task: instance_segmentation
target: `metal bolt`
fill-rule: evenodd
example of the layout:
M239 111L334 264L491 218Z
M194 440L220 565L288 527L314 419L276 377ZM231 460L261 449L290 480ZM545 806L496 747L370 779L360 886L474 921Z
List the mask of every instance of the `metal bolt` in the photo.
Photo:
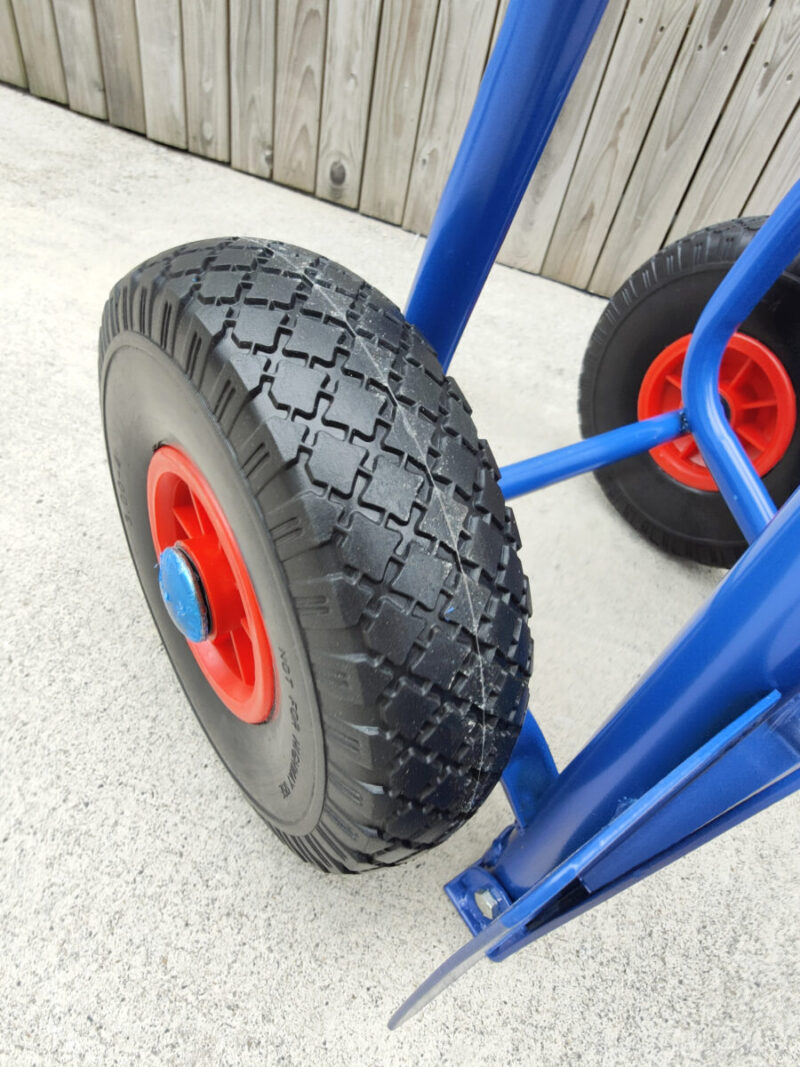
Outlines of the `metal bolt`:
M488 919L494 919L499 913L502 902L496 895L492 889L488 887L477 891L474 895L475 902L480 912Z

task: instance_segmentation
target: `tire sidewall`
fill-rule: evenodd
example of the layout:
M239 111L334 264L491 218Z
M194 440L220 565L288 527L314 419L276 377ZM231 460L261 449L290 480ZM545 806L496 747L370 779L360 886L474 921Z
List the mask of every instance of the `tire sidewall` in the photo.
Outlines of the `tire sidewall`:
M107 350L101 369L101 402L109 462L120 514L143 591L173 667L210 742L253 805L275 827L295 836L310 833L319 821L326 790L324 743L316 692L303 637L281 565L262 516L232 450L200 394L168 355L143 336L128 331L118 334ZM154 449L167 443L183 450L202 471L231 525L252 581L272 648L275 671L275 705L272 717L263 724L246 724L231 713L211 689L186 642L168 616L158 589L156 556L150 531L146 499L147 468Z

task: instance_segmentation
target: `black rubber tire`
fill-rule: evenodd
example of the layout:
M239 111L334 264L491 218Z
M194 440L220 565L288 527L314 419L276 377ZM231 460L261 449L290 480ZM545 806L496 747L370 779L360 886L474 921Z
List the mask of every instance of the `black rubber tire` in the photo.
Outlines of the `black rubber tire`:
M258 812L300 856L324 870L354 871L396 863L444 839L466 820L494 787L511 753L526 711L532 649L528 626L529 590L518 559L519 535L498 486L498 471L488 448L477 436L467 404L454 382L444 376L430 346L387 299L349 271L313 253L273 242L232 238L183 245L146 261L116 285L105 308L100 340L100 388L109 461L123 523L145 596L180 681L209 739ZM144 491L147 466L154 450L167 442L183 449L201 469L228 517L252 579L275 653L278 701L272 720L256 726L240 722L216 697L160 601Z
M579 413L582 434L586 437L635 421L640 385L652 361L671 342L692 331L708 299L762 224L764 218L743 218L704 228L664 248L633 273L610 300L593 333L584 358L579 389ZM712 566L731 567L747 546L720 493L694 489L680 483L660 468L647 453L596 471L597 480L616 510L637 530L662 550ZM797 392L800 396L800 260L795 260L739 329L767 345L782 362ZM800 482L800 423L783 458L763 479L777 506L783 503Z

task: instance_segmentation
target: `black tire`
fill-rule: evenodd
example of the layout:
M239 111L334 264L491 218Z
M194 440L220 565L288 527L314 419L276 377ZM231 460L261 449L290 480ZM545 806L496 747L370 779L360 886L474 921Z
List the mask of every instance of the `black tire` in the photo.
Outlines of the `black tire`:
M123 524L145 596L179 679L210 741L259 814L300 856L324 870L355 871L392 864L443 840L468 818L495 785L510 755L526 711L532 647L528 628L529 592L518 558L519 534L498 486L498 471L488 448L476 435L469 407L454 382L443 374L431 348L386 298L344 268L309 252L272 242L232 238L200 242L173 249L142 264L116 285L105 308L100 340L100 389L109 461ZM168 443L191 455L222 505L248 569L275 652L278 697L271 721L253 726L233 716L211 689L160 599L145 496L146 471L154 450Z
M712 293L762 224L763 218L742 218L706 228L668 245L632 274L609 302L594 331L585 354L579 387L579 411L582 434L587 437L635 421L640 387L651 362L668 344L691 332ZM595 472L598 481L613 506L633 527L661 549L709 565L731 567L747 546L720 493L691 488L675 480L646 453ZM797 259L782 276L739 329L767 345L782 363L800 396L800 263ZM797 427L784 457L763 478L777 506L783 503L800 482L800 431Z

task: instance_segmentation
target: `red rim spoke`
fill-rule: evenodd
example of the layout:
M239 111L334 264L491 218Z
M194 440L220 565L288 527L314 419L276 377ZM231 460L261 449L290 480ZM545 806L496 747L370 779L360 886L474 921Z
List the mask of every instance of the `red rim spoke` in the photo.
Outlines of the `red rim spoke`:
M204 511L202 506L197 499L196 495L189 489L189 495L192 508L195 514L198 526L201 533L207 533ZM213 533L213 526L210 532Z
M694 437L690 435L684 439L675 442L675 446L683 460L686 460L698 453L699 451L697 444Z
M217 637L214 642L214 646L228 668L237 677L241 676L240 667L235 646L230 633L225 633Z
M727 388L732 389L741 384L748 373L752 369L753 365L750 360L746 360L729 381L725 382Z
M773 398L765 398L737 403L736 406L737 410L741 412L745 411L758 410L766 408L775 408L779 405L777 399Z
M737 435L742 439L750 444L760 452L762 452L767 448L767 443L763 437L752 425L744 424L736 428Z
M250 639L241 626L231 632L230 637L238 665L240 677L245 682L253 676L253 649Z
M679 392L682 391L682 380L680 375L674 374L667 374L665 379L667 383L675 387Z
M189 504L175 504L172 509L173 514L184 535L188 539L198 536L202 533L199 521L195 509Z

